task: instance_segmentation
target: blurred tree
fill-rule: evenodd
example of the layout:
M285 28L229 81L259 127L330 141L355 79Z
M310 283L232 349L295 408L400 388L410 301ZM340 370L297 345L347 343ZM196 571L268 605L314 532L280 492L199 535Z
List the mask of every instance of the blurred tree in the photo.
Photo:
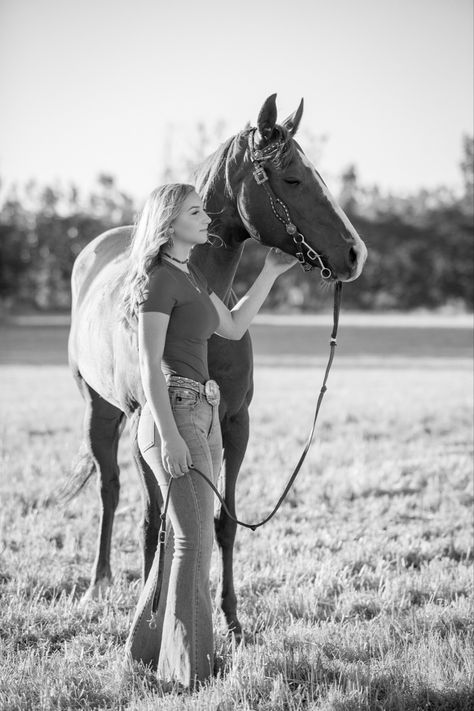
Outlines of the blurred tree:
M355 213L357 212L358 202L358 185L356 168L352 163L343 173L341 177L341 187L338 201L344 211Z
M469 212L474 213L474 137L464 134L462 141L462 149L463 153L460 165L462 174L464 188L463 201L463 207Z
M346 290L344 301L347 307L357 309L399 309L452 307L472 310L474 276L473 205L473 137L463 136L461 166L465 192L460 196L444 186L431 190L420 190L408 197L383 192L376 186L360 186L356 166L350 165L341 177L340 203L368 246L369 256L363 275ZM102 173L90 193L82 197L74 184L41 186L29 180L21 191L16 184L7 189L0 178L3 200L0 207L0 308L11 309L23 304L45 309L70 308L70 274L75 257L89 241L108 228L132 223L135 215L133 200L118 187L114 176ZM310 274L295 268L280 276L264 304L269 309L318 311L330 308L332 292ZM173 156L173 165L162 167L169 180L185 180L193 166L212 151L225 129L225 122L218 122L210 129L202 123L197 125L193 148L187 155ZM242 295L255 279L263 264L266 253L255 241L248 239L233 283L236 293ZM323 142L310 133L310 151L304 151L313 162Z

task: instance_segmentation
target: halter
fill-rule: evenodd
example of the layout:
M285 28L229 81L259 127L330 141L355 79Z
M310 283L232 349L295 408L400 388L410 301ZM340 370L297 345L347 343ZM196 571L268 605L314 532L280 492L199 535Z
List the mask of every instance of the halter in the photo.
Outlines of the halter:
M253 128L248 135L248 148L253 167L253 175L256 183L264 188L269 198L272 210L277 219L284 224L287 233L292 236L297 248L296 255L304 271L313 270L314 264L307 263L302 248L303 244L307 250L306 257L313 261L317 259L319 263L321 276L324 279L329 279L332 275L332 270L324 265L321 254L317 253L306 241L303 235L291 220L287 205L272 191L264 165L265 161L273 159L280 149L281 145L280 141L275 141L262 148L255 148L255 133L257 129Z

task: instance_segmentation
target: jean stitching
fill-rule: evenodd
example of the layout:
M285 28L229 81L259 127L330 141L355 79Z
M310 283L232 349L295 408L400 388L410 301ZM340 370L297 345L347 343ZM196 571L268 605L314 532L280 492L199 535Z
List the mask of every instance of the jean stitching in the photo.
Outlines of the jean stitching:
M210 405L211 409L211 420L207 435L207 439L208 441L210 437L215 425L216 407L216 405Z
M194 673L191 674L191 683L194 683L194 678L197 673L198 665L198 653L197 649L198 645L197 615L199 594L199 589L197 584L200 565L202 538L202 520L197 496L193 479L190 477L191 488L194 498L197 513L198 525L198 553L195 567L194 568L194 576L193 583L195 591L193 610L194 651Z
M219 424L218 411L219 405L218 403L212 406L212 412L211 427L208 436L208 440L214 429Z
M212 457L210 451L206 451L206 449L203 443L203 439L205 436L203 431L199 430L196 424L194 417L192 417L192 423L195 435L200 446L202 453L207 461L212 480L214 476L213 470L213 466ZM207 442L207 438L205 441Z
M138 617L133 631L131 635L127 646L131 647L141 625L142 620L144 616L149 605L153 598L160 571L158 565L157 575L146 599L145 600L142 610ZM159 548L158 544L154 555L157 556L159 553ZM145 581L145 587L148 581L149 580ZM149 574L151 576L151 570ZM168 540L169 532L167 538ZM162 570L162 575L164 572ZM151 615L151 608L150 613Z
M131 647L134 641L142 622L148 608L150 605L150 615L151 613L151 605L154 595L159 576L160 570L158 565L156 577L144 602L142 610L138 617L135 625L128 642L128 647ZM156 440L156 436L157 428L152 417L153 424L154 440L153 447L157 447ZM157 547L155 552L155 556L159 555L159 545L157 542ZM169 541L169 530L166 538L165 547ZM142 456L145 450L141 450ZM146 451L151 448L147 446ZM145 587L148 581L149 580L145 581ZM149 416L153 417L150 412ZM164 569L161 573L164 574ZM149 574L151 576L151 570Z
M195 433L201 432L201 435L209 439L209 436L212 429L213 421L213 407L207 400L204 396L201 396L198 405L200 406L201 404L207 407L211 407L211 423L208 429L207 433L203 430L198 430L195 422L193 417L193 423L192 423L194 427ZM194 415L194 412L198 409L195 407L192 411ZM212 468L212 460L211 462L211 470Z
M129 640L128 647L131 647L134 640L137 634L143 618L149 605L153 598L156 587L156 585L158 578L158 574L145 601L141 612L138 617L132 634ZM157 548L155 555L157 555L159 549ZM158 569L157 573L159 573L159 565ZM150 613L151 615L151 608Z
M128 646L131 647L134 640L137 634L143 618L149 606L150 606L149 612L151 613L151 606L159 576L160 569L158 565L157 574L153 584L146 598L141 612L138 617L133 633L131 635ZM165 544L165 556L166 554L166 548L169 544L169 539L170 533L168 527ZM157 544L155 555L159 555L159 542ZM162 578L164 575L164 570L162 571ZM145 581L145 586L149 580ZM167 522L169 518L167 514ZM160 598L161 596L161 591L160 592ZM150 570L149 576L151 574Z
M200 438L198 429L196 425L194 417L191 418L194 431L196 435L196 440L208 464L210 476L212 480L214 479L213 460L210 452L207 452L202 439L202 432ZM202 528L200 524L200 535L199 558L200 563L201 544L202 534ZM196 661L197 659L197 635L196 637ZM196 590L196 597L198 597L198 590ZM194 481L193 483L193 490L194 488ZM197 660L196 663L197 666Z

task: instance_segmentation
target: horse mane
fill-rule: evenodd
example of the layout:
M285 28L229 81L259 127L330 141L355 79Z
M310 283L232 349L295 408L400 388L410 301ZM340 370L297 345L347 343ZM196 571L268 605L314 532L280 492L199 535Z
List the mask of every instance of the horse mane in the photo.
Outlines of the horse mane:
M234 156L234 164L236 152L235 147L231 150L234 142L240 145L239 137L242 135L240 133L230 137L220 144L215 151L206 158L196 167L192 173L192 177L199 193L205 199L216 185L223 172L224 179L224 195L230 199L234 198L230 181L229 156L231 152Z

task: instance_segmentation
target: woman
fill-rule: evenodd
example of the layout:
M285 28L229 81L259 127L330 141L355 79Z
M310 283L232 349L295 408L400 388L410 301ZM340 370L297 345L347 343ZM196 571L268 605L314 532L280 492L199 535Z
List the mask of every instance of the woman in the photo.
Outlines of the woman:
M157 667L157 678L191 690L214 674L212 609L209 585L209 574L214 533L213 491L207 482L189 467L195 466L217 485L222 455L222 439L218 411L220 393L218 384L208 378L207 341L214 332L227 339L240 339L267 296L276 277L296 263L297 259L272 248L268 252L263 269L245 296L230 311L211 289L201 271L188 261L192 248L207 241L207 230L210 220L194 187L189 184L172 183L160 186L150 194L134 227L130 251L131 268L125 284L124 315L127 320L138 319L138 340L140 371L146 403L142 410L138 427L138 444L143 457L156 476L164 501L173 477L168 506L169 520L162 583L155 625L150 626L151 606L158 573L157 555L139 600L126 646L128 657Z

